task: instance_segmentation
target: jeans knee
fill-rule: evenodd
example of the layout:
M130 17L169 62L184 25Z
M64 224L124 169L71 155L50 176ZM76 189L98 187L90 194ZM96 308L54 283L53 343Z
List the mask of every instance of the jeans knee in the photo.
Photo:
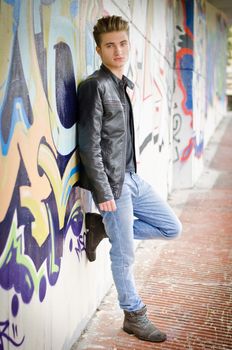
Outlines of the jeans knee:
M165 238L170 239L175 239L180 237L182 232L182 225L179 219L177 218L175 222L173 224L171 228L169 226L169 229L163 233Z

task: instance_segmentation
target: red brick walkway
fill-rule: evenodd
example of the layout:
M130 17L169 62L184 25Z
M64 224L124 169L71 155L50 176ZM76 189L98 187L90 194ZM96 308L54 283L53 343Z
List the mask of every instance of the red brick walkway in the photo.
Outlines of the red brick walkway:
M221 132L222 136L215 153L194 189L187 191L180 191L172 195L171 204L175 210L180 212L180 218L183 224L183 234L181 238L175 241L165 243L156 241L142 242L137 251L135 269L137 285L143 301L147 304L151 320L168 334L168 340L160 345L141 341L136 338L125 333L121 330L123 315L117 304L114 286L109 292L78 342L72 349L77 350L93 350L97 349L108 350L133 350L151 349L180 350L184 349L195 350L227 350L232 349L232 117L226 117L216 134ZM209 146L215 147L214 139Z

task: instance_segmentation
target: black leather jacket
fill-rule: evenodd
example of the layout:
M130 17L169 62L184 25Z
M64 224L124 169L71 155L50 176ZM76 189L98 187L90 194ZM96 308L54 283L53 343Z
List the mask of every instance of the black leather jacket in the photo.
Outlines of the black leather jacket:
M80 84L77 91L78 105L78 144L80 160L80 171L79 186L92 192L98 204L115 198L116 199L120 197L123 182L125 174L126 152L125 111L124 111L123 94L120 94L120 86L118 86L117 78L103 64L100 69L96 71ZM127 77L123 78L129 88L133 89L134 85ZM134 138L134 131L132 131L132 138L134 153L135 155ZM131 129L134 130L133 124ZM135 168L136 162L134 158ZM133 121L133 115L131 119Z

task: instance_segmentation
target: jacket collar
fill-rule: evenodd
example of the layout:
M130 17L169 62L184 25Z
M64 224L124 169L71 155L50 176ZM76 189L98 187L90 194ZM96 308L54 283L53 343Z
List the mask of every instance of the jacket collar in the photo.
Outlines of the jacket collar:
M122 79L120 79L114 74L103 64L102 63L100 68L106 73L110 75L117 85L118 84L122 84L123 81L123 85L124 83L126 87L127 86L131 89L135 88L134 87L134 83L128 78L124 75L123 75Z

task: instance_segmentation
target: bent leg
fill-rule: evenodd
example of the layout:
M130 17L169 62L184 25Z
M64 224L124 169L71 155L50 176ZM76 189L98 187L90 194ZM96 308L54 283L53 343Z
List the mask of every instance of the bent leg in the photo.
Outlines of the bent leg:
M175 238L180 235L182 230L182 226L179 220L176 215L166 201L163 200L154 190L151 186L138 176L134 173L134 180L137 184L138 191L137 195L133 197L134 216L137 218L134 222L134 238L137 239L170 239Z

